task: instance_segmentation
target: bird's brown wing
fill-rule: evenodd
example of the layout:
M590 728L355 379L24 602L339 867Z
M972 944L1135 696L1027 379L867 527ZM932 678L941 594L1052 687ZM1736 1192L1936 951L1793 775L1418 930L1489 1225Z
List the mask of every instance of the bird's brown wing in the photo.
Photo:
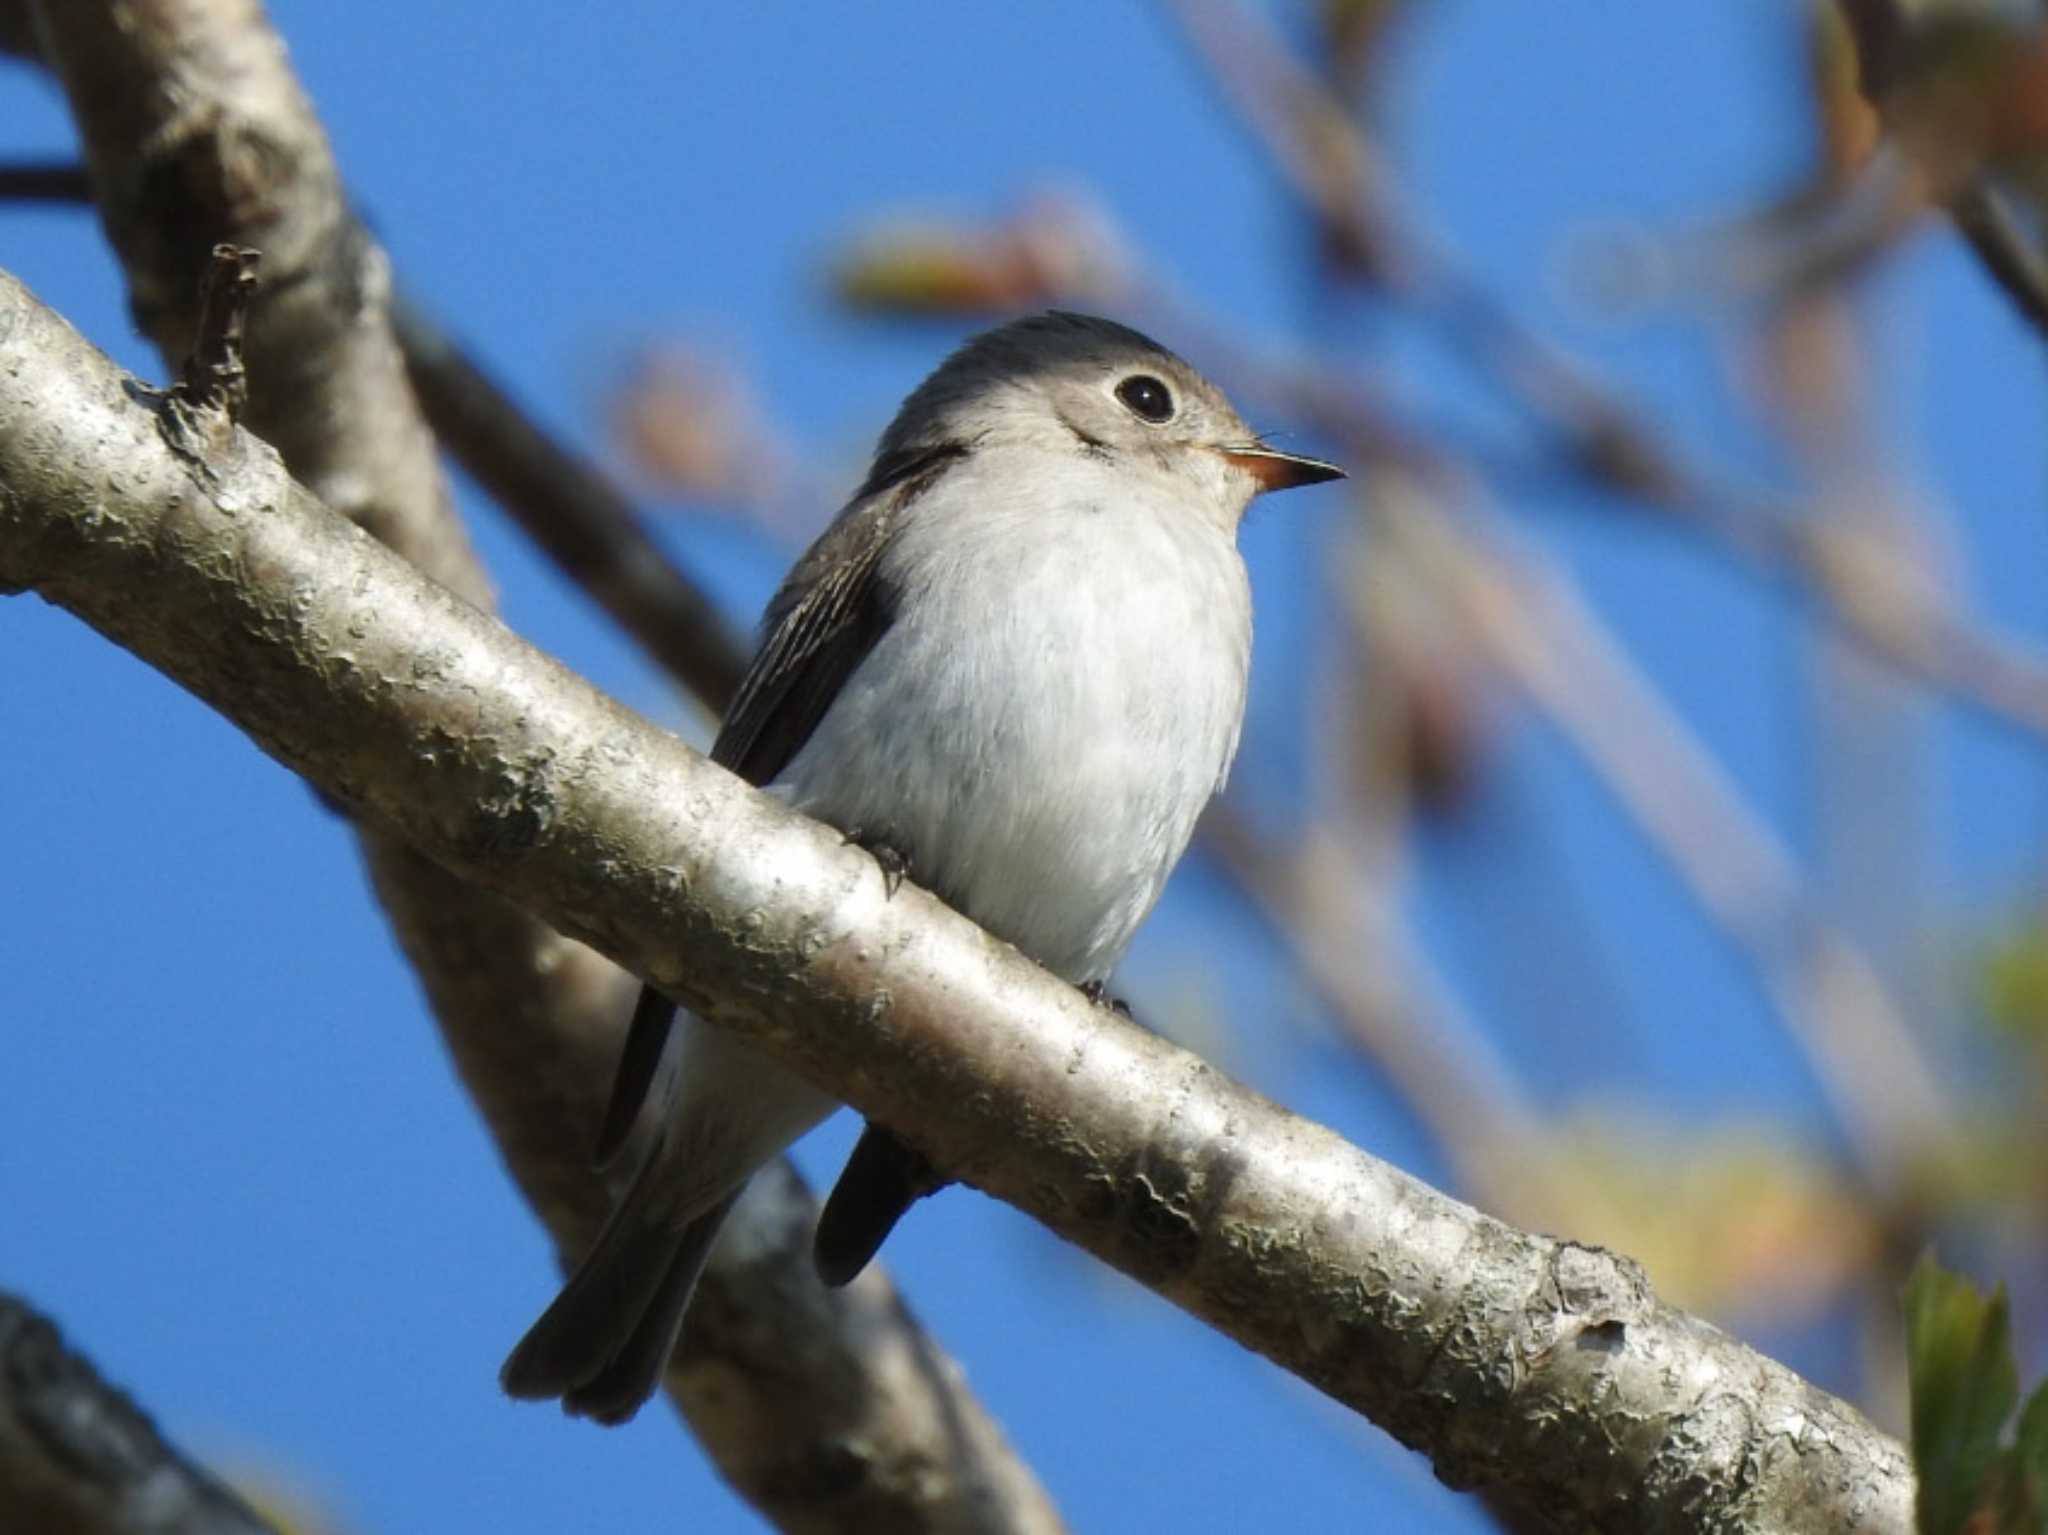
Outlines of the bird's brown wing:
M769 606L764 622L765 639L749 668L712 748L712 759L759 787L771 783L800 751L847 680L886 632L894 617L895 595L879 570L901 513L967 452L961 445L946 445L897 455L879 462L855 498L798 562ZM605 1166L618 1154L649 1093L673 1021L675 1004L651 986L644 988L633 1016L597 1142L596 1165Z

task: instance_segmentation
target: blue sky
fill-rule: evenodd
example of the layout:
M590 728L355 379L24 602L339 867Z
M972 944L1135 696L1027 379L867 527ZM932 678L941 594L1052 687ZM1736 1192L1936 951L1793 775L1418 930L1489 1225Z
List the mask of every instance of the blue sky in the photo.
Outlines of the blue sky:
M498 1396L496 1362L553 1288L545 1241L508 1186L368 897L347 831L225 723L55 609L23 598L0 604L0 808L10 877L0 884L11 1090L0 1132L0 1283L38 1302L200 1456L306 1489L355 1529L756 1528L665 1411L609 1433ZM1016 6L580 7L273 1L272 13L403 280L558 430L595 447L604 384L630 347L671 334L732 355L836 497L897 401L956 339L944 326L884 326L836 311L823 276L832 253L878 212L994 216L1046 185L1088 188L1178 294L1246 331L1301 341L1326 332L1305 295L1305 231L1154 7L1106 0ZM1773 464L1734 393L1724 326L1691 312L1625 325L1591 315L1559 273L1588 229L1689 227L1769 197L1800 165L1796 6L1762 0L1551 4L1426 6L1400 57L1388 130L1413 205L1489 285L1714 461L1760 476ZM1385 1437L1001 1208L959 1192L918 1213L888 1253L897 1278L1082 1530L1382 1527L1463 1533L1485 1524ZM1679 1123L1765 1114L1827 1139L1812 1084L1733 955L1566 751L1538 731L1505 742L1487 815L1424 842L1417 923L1541 1104L1634 1094ZM2038 636L2045 620L2037 517L2045 464L2039 353L1947 236L1924 237L1874 280L1876 389L1902 474L1947 498L1965 589L1998 624ZM1734 778L1797 848L1814 841L1813 780L1800 708L1809 632L1788 601L1624 513L1555 493L1507 508L1525 533L1557 554ZM1212 871L1189 867L1131 958L1127 989L1242 1023L1219 1040L1229 1068L1404 1166L1442 1177L1442 1162L1388 1093L1331 1039ZM1986 725L1941 714L1926 771L1933 902L1946 920L1983 919L2031 892L2042 842L2039 758ZM1266 507L1245 534L1263 620L1243 784L1283 811L1305 756L1316 580L1342 497L1318 491L1312 505ZM465 485L462 502L516 629L655 718L683 720L666 684ZM2 211L0 261L124 363L155 377L95 228L76 214ZM1355 327L1401 394L1432 414L1493 428L1508 418L1438 349L1391 328ZM731 524L674 517L663 535L751 623L786 554ZM62 154L72 139L52 89L13 67L0 71L0 154ZM814 1177L828 1178L850 1135L836 1122L803 1149ZM1801 1362L1852 1389L1848 1362L1819 1345Z

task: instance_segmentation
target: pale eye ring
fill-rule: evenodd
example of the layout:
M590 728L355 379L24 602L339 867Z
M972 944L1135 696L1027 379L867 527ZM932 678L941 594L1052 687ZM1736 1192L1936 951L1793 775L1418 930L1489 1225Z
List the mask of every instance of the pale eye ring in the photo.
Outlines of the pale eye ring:
M1115 394L1119 401L1142 420L1155 425L1169 421L1175 413L1175 403L1171 390L1163 381L1154 375L1141 373L1128 376L1116 385Z

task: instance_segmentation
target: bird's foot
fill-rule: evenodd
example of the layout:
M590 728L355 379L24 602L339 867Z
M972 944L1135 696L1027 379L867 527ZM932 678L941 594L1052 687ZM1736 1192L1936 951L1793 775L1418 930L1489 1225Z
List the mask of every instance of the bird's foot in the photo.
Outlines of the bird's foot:
M1084 983L1078 988L1087 999L1096 1006L1113 1012L1127 1020L1133 1019L1132 1010L1126 1002L1108 993L1106 982L1098 979Z
M882 834L871 834L858 827L847 829L843 837L844 843L861 847L874 859L882 875L886 898L893 898L913 868L911 858Z

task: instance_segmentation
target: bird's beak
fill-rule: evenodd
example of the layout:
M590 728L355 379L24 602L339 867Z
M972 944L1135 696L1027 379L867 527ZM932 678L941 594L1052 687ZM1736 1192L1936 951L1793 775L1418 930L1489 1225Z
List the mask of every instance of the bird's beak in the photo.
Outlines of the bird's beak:
M1223 457L1233 465L1248 472L1260 483L1261 493L1315 484L1348 477L1346 471L1334 464L1306 456L1283 452L1257 443L1224 447L1221 451Z

